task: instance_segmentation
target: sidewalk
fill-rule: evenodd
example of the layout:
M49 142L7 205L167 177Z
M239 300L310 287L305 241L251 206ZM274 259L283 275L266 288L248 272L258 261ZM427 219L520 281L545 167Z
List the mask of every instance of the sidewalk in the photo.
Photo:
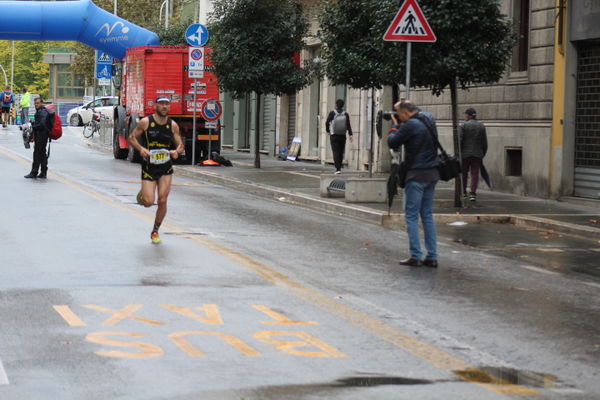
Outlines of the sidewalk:
M355 218L392 228L403 228L402 192L395 198L389 216L387 204L381 203L346 203L343 197L325 198L320 196L320 174L331 174L334 170L334 166L302 161L285 161L266 156L261 156L261 169L253 168L254 154L223 150L222 155L233 162L234 167L206 167L176 166L181 173L200 177L206 180L267 197L348 217ZM437 187L434 211L438 223L466 222L471 223L481 222L506 223L551 230L590 239L600 240L600 202L588 201L587 203L598 207L585 206L576 204L494 192L482 187L478 193L477 203L466 203L464 208L454 208L454 183L440 182ZM344 170L340 177L348 176L359 171ZM374 176L387 178L388 174L374 174Z

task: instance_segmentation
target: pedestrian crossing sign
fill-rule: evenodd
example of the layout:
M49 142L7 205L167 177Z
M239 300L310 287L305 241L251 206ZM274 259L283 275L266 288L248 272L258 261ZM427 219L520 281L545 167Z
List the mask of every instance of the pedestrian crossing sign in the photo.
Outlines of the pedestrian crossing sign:
M436 42L436 37L428 23L423 13L416 0L405 0L383 37L384 41L426 42Z

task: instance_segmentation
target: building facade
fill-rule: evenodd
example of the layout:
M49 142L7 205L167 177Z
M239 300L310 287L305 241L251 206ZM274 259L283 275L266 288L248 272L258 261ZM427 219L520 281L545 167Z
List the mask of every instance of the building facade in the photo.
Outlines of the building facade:
M600 1L538 0L502 0L500 9L513 23L520 36L503 79L494 84L473 86L458 92L459 119L466 108L474 107L487 128L489 148L485 161L496 191L546 198L577 197L587 199L600 199L600 23ZM384 134L382 140L373 131L373 115L379 110L392 108L392 89L365 91L333 86L325 79L314 82L294 95L278 97L263 96L260 120L263 127L260 140L262 152L275 156L296 137L301 139L300 159L328 164L333 162L328 138L324 128L325 118L339 97L344 99L351 118L355 141L347 146L345 160L348 168L366 171L371 163L374 171L385 172L389 170L389 155ZM237 150L253 151L254 136L255 100L252 96L234 101L225 94L222 99L224 103L224 125L223 144ZM449 89L438 97L425 88L411 88L411 100L437 117L442 145L452 150L452 121ZM321 44L311 34L302 55L303 59L320 57ZM308 10L315 0L304 0ZM315 33L318 28L314 22L310 33ZM400 95L405 87L400 86Z

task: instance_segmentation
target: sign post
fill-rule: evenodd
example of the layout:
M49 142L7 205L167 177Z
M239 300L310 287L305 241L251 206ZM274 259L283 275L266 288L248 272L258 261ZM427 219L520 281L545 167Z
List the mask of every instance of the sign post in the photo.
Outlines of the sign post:
M188 61L188 73L190 78L194 78L193 89L193 128L192 151L192 165L195 165L196 146L197 136L197 102L198 78L202 78L204 75L204 50L203 46L208 42L209 36L208 30L204 25L198 24L190 24L186 30L185 34L186 42L190 45Z
M406 99L410 99L410 79L412 42L436 42L436 37L428 23L423 13L416 0L405 0L383 37L383 41L402 41L407 42L406 82Z
M219 119L222 113L222 108L221 104L218 100L210 99L204 102L201 108L201 112L203 117L205 121L205 126L208 130L209 134L208 153L209 160L212 153L212 136L213 126L208 126L214 123L216 128L218 119Z

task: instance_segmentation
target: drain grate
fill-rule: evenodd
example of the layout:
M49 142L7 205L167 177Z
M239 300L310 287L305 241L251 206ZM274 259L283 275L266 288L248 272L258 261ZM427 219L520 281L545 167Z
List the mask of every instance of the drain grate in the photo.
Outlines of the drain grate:
M346 186L346 179L344 178L336 178L331 181L327 189L330 192L345 192Z

